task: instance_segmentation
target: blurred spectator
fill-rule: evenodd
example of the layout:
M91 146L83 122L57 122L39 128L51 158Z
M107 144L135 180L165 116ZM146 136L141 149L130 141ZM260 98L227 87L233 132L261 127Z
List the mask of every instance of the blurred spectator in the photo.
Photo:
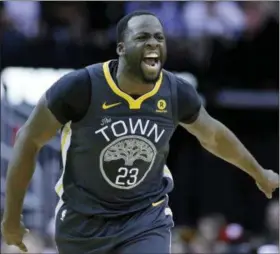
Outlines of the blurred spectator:
M22 52L24 51L26 44L26 39L20 28L16 26L15 20L12 19L17 15L12 16L10 12L10 15L6 8L8 3L14 3L12 2L4 1L0 7L0 30L1 52L1 60L4 59L16 59L22 57ZM2 60L1 63L2 65Z
M279 22L279 1L262 1L261 4L262 4L262 8L265 13L267 13L267 15L274 19L278 22Z
M166 35L170 38L176 38L184 36L184 31L182 22L181 17L181 11L180 7L181 3L179 2L174 1L160 2L139 2L135 1L137 2L127 2L126 5L126 14L137 10L144 10L149 11L155 14L160 19L163 24L165 31Z
M172 246L171 244L172 249L171 253L186 253L187 249L187 243L183 236L184 232L185 231L186 231L185 227L178 227L180 226L176 227L172 230Z
M183 19L188 36L193 38L209 36L214 36L223 37L229 39L235 39L244 30L245 26L245 19L244 15L237 2L228 1L222 2L218 1L214 1L206 2L200 1L198 2L185 2L183 10Z
M263 245L265 246L261 246L259 249L258 247L257 254L279 254L279 246L273 245Z
M279 13L278 11L278 15L275 15L275 14L279 8L279 2L264 2L258 1L254 2L248 1L244 1L243 3L242 1L242 6L246 19L246 28L245 33L249 38L253 37L263 30L266 27L267 23L270 19L274 19L278 21L279 23ZM278 16L277 20L274 16Z
M268 244L275 244L279 245L279 202L278 200L274 200L269 203L266 209L266 220L265 218L266 226L265 239L265 243Z
M52 36L55 41L60 44L63 43L68 43L73 42L79 44L84 44L87 40L87 34L89 30L89 18L88 13L85 2L60 2L58 3L53 3L48 6L47 18L46 22L49 24L49 28Z
M221 241L218 240L220 235L221 230L224 225L224 221L223 216L219 215L208 215L206 216L201 218L198 222L197 230L196 234L192 240L191 241L188 247L188 251L193 254L198 253L202 254L203 253L224 253L226 250L226 244Z
M265 21L267 17L268 12L265 11L262 7L262 6L261 2L243 2L242 5L245 16L246 26L245 35L248 37L254 37L263 27L265 23Z
M225 44L227 41L227 46L239 38L245 27L245 17L237 2L227 1L195 1L191 2L185 2L182 11L182 20L188 40L188 55L195 64L200 67L208 67L211 56L215 46L213 40L217 39Z
M246 236L245 231L242 225L236 223L232 223L228 225L227 225L223 231L221 237L222 240L227 244L227 248L226 252L227 254L244 253L251 253L252 249L252 247L248 242L248 240Z
M250 244L252 248L256 249L258 253L269 253L267 252L276 248L272 246L277 246L275 247L279 248L279 202L278 200L274 200L269 202L266 208L265 219L265 223L263 232L260 233L262 234L254 235L251 237ZM269 252L272 253L280 253L278 252Z
M15 29L26 37L29 38L33 38L37 36L38 36L40 27L40 21L41 15L40 2L34 1L4 1L4 13L5 15L9 20L12 24Z

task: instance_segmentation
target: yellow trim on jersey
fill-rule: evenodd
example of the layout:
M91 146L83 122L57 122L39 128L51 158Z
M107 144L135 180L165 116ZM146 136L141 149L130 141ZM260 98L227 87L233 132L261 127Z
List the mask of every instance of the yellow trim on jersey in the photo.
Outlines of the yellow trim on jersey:
M161 204L165 201L165 198L157 202L152 203L152 206L155 207Z
M71 127L70 129L71 122L68 122L64 127L62 131L61 142L61 148L63 164L63 171L61 176L57 183L57 185L55 188L56 193L60 196L61 196L61 191L63 191L63 178L65 167L65 162L66 158L64 158L66 155L68 148L66 148L66 144L68 139L70 138L71 132ZM64 154L65 152L65 156Z
M110 61L108 61L103 64L103 69L106 80L108 84L115 94L126 100L128 102L130 110L131 109L140 109L143 102L145 100L155 95L158 91L162 83L163 75L161 71L159 78L154 87L151 91L143 95L136 99L132 98L132 97L121 90L118 87L115 83L110 73L109 66Z

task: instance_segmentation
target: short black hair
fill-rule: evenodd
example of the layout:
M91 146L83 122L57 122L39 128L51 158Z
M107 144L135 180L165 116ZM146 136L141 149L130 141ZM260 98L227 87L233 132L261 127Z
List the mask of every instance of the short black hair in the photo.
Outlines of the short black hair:
M155 17L160 21L157 16L153 13L148 11L135 11L133 12L128 14L121 19L119 21L117 24L117 43L118 43L124 40L124 38L125 32L127 28L127 25L130 19L137 16L148 15L154 16Z

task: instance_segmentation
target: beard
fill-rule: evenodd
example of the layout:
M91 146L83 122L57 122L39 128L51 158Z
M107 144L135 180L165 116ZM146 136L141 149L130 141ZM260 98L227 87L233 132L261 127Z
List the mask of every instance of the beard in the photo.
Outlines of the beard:
M146 74L144 70L140 67L141 69L141 78L145 85L146 84L148 85L152 83L156 83L158 80L160 76L161 70L161 68L156 75L157 76L150 76Z
M160 59L160 64L159 69L155 72L148 71L143 64L143 58L141 57L136 57L126 56L125 58L126 72L130 74L129 75L133 76L140 81L144 85L149 85L152 83L156 83L158 80L160 76L162 69L162 62Z

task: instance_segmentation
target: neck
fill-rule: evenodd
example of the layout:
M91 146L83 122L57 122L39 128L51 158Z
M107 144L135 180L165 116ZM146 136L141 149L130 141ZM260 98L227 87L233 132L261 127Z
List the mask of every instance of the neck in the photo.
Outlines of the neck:
M154 84L152 82L151 84L143 83L143 81L141 81L134 75L130 72L124 59L119 58L119 61L117 71L117 79L119 87L122 91L128 94L139 95L145 94L146 93L150 91L154 88Z

